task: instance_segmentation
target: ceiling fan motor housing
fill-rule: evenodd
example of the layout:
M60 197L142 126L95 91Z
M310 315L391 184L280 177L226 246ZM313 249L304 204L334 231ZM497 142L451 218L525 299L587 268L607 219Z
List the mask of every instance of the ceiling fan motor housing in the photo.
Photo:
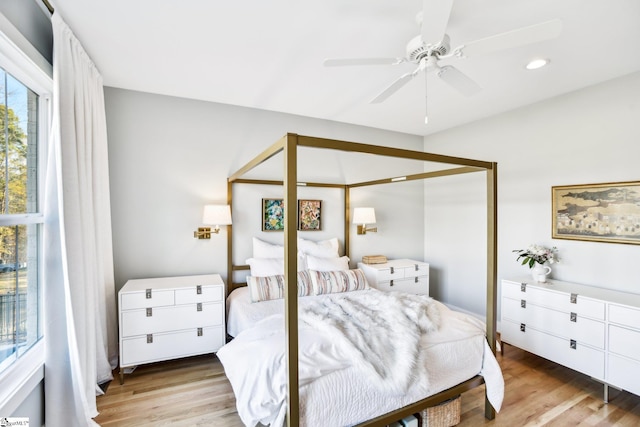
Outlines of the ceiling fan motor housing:
M406 56L410 62L418 64L420 60L427 56L435 56L437 57L445 55L450 51L450 41L449 36L445 34L442 41L434 45L424 43L420 34L409 41L406 47Z

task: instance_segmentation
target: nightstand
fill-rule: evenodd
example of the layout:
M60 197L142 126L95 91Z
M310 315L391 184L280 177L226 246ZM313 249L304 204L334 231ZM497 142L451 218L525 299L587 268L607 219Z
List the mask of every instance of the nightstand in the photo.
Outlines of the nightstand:
M416 294L429 294L429 264L424 262L408 259L393 259L385 263L377 264L366 264L359 261L358 268L364 272L370 286L379 290L386 291L397 291Z
M216 352L225 342L225 286L219 274L130 280L118 291L119 311L120 377L120 384L124 382L124 374L133 370L137 365L178 358Z

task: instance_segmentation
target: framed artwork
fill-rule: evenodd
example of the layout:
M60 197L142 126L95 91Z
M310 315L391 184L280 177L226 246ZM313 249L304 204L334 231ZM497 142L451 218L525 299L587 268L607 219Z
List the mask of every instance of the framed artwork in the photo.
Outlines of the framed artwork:
M321 230L321 200L298 200L298 230L305 231L317 231Z
M268 199L262 198L262 231L284 231L284 199Z
M640 244L640 182L623 182L615 183L557 186L552 187L552 238L631 244Z

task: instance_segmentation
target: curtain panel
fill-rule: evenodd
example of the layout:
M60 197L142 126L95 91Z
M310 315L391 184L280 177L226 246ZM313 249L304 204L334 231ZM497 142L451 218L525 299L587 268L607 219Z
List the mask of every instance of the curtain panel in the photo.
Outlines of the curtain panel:
M53 66L54 70L53 118L45 187L44 277L45 283L45 420L48 427L95 425L91 418L97 416L96 395L102 393L98 384L112 379L112 371L117 363L117 336L109 189L107 137L102 77L81 45L59 14L52 15L54 42Z

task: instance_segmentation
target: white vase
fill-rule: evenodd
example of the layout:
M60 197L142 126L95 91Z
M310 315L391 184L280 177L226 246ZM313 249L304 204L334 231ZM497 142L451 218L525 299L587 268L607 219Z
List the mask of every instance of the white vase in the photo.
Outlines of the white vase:
M549 266L547 266L536 263L531 272L532 272L532 277L534 281L542 283L546 282L546 276L550 274L552 270Z

